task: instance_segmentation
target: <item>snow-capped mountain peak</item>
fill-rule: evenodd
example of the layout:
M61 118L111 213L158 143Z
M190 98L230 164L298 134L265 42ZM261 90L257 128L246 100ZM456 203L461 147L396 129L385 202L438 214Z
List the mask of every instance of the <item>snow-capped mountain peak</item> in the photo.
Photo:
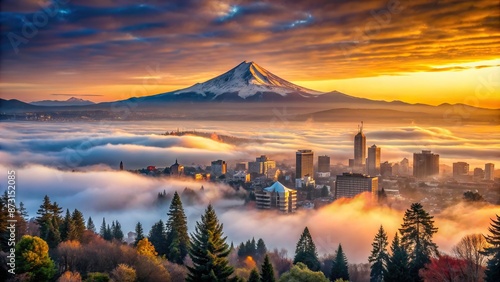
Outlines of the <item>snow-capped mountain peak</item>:
M263 94L267 92L271 92L276 93L282 96L286 96L291 93L297 93L302 96L306 97L311 96L315 96L323 93L296 85L281 78L268 71L254 62L250 62L244 61L237 66L225 73L221 75L202 83L198 83L190 87L174 92L174 94L191 93L197 93L204 96L208 94L214 95L214 98L222 94L235 93L240 97L244 99L259 93Z

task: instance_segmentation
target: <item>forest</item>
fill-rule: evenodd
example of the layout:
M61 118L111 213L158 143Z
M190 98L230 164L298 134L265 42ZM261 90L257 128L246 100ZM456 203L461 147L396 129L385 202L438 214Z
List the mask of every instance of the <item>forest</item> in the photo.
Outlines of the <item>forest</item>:
M350 264L342 245L335 246L336 252L319 257L311 232L306 225L297 243L294 255L289 255L285 249L268 249L263 238L252 238L235 245L224 235L223 225L218 219L214 209L209 203L192 233L188 233L187 220L180 195L175 191L164 219L160 219L146 232L140 221L135 226L135 242L126 243L120 223L114 219L110 222L103 218L98 228L91 216L86 219L80 210L65 209L45 195L34 219L30 218L23 204L19 203L14 212L9 209L7 193L0 197L0 280L5 281L207 281L250 281L254 282L289 281L415 281L500 281L500 219L498 215L491 219L490 227L482 234L467 234L454 248L451 254L442 254L433 240L433 235L438 232L433 219L420 203L414 203L406 210L400 227L390 243L382 225L374 236L371 253L365 264Z

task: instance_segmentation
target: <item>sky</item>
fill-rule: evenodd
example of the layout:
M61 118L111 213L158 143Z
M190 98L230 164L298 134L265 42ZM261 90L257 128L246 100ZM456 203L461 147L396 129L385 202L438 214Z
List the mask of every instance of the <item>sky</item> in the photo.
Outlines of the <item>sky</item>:
M64 100L74 96L98 102L124 99L134 96L151 95L187 87L225 72L243 61L253 61L279 76L302 86L325 92L336 90L358 97L432 104L461 103L488 108L500 108L500 6L497 1L427 0L377 0L355 1L350 0L248 1L207 1L175 0L171 1L73 0L6 0L1 3L0 22L1 28L0 97L30 102L43 99Z

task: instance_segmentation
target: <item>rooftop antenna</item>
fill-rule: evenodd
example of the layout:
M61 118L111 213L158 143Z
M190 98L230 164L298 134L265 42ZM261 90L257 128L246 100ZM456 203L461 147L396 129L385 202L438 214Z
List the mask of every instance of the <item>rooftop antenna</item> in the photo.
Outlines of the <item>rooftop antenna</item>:
M363 130L363 121L361 121L361 125L360 132L361 134Z

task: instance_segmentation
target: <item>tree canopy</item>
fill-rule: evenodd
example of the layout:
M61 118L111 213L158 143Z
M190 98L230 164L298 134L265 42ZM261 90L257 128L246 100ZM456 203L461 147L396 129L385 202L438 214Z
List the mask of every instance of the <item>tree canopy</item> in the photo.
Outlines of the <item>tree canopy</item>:
M432 236L439 230L434 225L433 216L431 216L425 211L420 203L413 203L410 208L406 211L403 219L403 223L399 231L401 235L401 246L408 252L410 260L410 271L413 281L420 281L419 272L426 264L430 262L431 257L439 255L438 249L436 244L432 240Z
M192 240L189 249L189 254L194 266L188 266L189 273L186 280L194 282L197 281L228 281L229 276L233 274L233 267L229 266L228 257L230 250L226 242L226 238L223 233L223 225L218 220L215 211L210 204L206 210L204 215L201 216L201 220L196 223L195 231L191 236Z
M317 253L316 248L311 235L308 228L306 226L296 246L295 256L293 263L295 264L301 262L305 264L310 270L317 271L320 269L320 264Z

